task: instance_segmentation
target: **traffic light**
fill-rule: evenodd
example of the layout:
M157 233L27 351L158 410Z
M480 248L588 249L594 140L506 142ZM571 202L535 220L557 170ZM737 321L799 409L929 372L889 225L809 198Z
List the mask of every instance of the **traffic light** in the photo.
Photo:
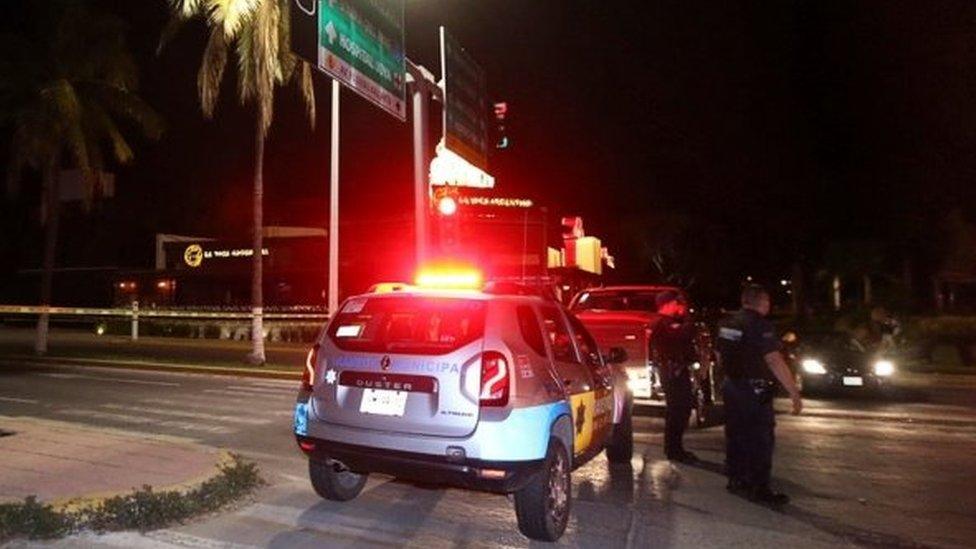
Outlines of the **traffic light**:
M498 149L508 149L511 143L509 138L507 129L508 117L508 106L507 102L499 102L493 104L495 123L496 143L495 147Z
M436 219L438 242L442 252L449 253L455 251L459 241L459 192L457 187L449 186L435 187L432 204L433 213Z

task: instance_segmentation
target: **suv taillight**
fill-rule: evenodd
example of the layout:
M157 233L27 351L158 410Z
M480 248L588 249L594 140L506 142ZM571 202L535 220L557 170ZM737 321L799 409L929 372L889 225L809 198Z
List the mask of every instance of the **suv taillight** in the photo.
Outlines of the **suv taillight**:
M507 405L509 399L510 379L509 365L503 354L493 351L487 351L482 354L481 381L480 405L487 407L499 407Z
M308 351L302 376L301 385L302 390L311 391L313 383L315 367L318 360L319 346L317 343Z

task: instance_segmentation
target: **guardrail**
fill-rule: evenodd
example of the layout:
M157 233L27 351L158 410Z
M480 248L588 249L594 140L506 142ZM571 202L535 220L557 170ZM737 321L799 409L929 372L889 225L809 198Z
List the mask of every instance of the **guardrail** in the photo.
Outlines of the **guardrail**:
M263 319L271 321L278 325L302 325L312 323L322 324L330 318L329 313L301 312L293 312L277 310L259 313L242 311L208 310L140 308L138 302L134 302L130 308L99 308L9 305L0 305L0 315L31 316L47 314L52 317L121 319L130 321L131 340L138 340L140 320L156 319L202 321L250 321L256 314L260 314ZM308 310L307 307L298 310Z

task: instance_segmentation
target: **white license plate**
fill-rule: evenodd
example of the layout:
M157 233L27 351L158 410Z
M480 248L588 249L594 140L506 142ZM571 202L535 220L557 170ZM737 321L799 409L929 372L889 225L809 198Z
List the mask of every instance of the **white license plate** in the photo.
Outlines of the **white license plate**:
M360 408L360 412L366 414L370 414L399 417L404 415L408 392L367 388L363 390L363 394Z
M859 376L845 376L842 380L843 385L848 386L864 386L863 378Z

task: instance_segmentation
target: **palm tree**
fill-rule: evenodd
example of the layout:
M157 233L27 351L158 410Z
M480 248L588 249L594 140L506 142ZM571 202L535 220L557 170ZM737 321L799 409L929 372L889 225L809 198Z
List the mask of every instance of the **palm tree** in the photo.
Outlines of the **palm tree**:
M265 140L273 119L274 90L294 80L298 83L310 121L314 126L315 114L314 94L310 66L290 53L288 0L169 0L175 18L163 33L164 42L183 21L198 16L205 19L209 27L209 35L198 74L198 88L202 112L209 118L213 116L229 54L237 55L238 95L242 104L253 102L257 109L255 137L255 160L253 190L252 338L253 348L249 360L257 366L265 362L263 321L262 254L263 242L263 164Z
M63 167L75 167L87 174L102 167L107 156L123 164L132 160L133 152L119 126L120 122L152 138L161 135L162 124L157 114L136 95L137 73L135 64L125 45L123 23L111 16L90 12L79 3L62 1L40 7L50 18L38 18L46 25L35 32L0 37L0 125L12 132L7 190L12 194L18 192L25 167L39 172L42 185L41 219L45 229L40 302L41 307L50 307L52 299L52 283L58 236L60 191L58 174ZM43 311L38 320L35 352L46 354L49 316ZM95 179L86 177L88 185Z

